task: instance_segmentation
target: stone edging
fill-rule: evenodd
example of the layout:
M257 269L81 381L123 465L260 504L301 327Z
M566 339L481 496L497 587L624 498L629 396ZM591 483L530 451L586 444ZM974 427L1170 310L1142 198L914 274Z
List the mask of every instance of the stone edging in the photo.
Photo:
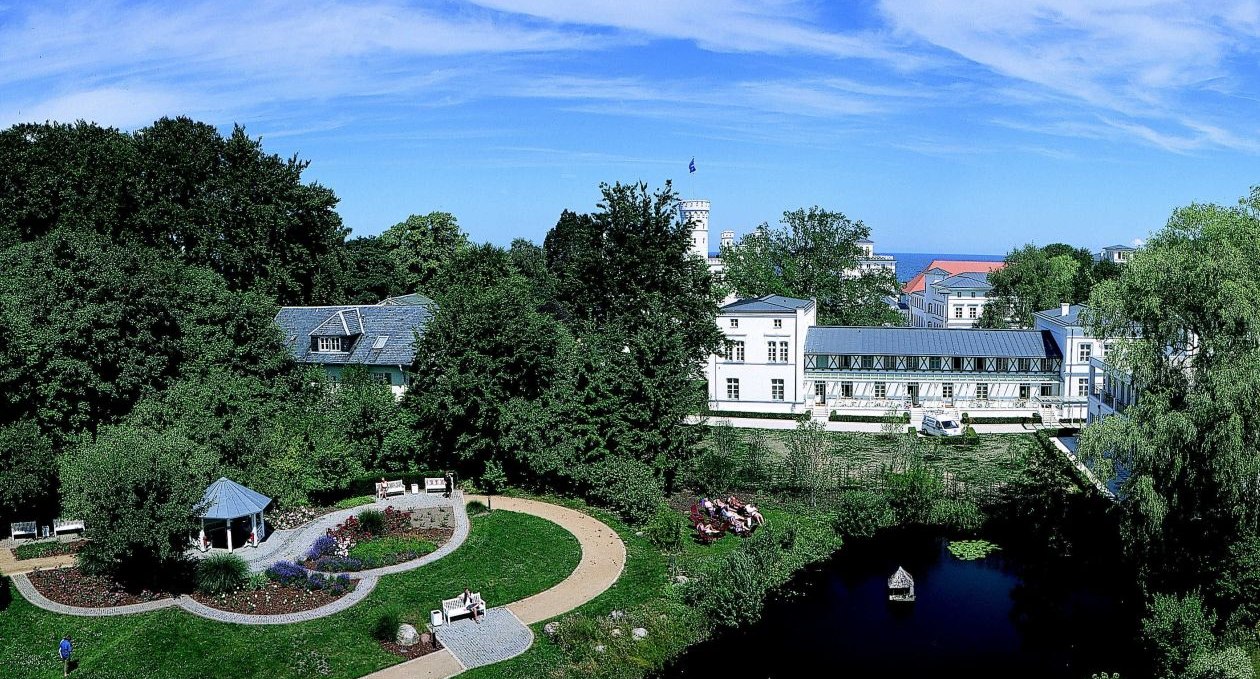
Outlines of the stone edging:
M20 593L33 605L55 613L89 617L96 617L137 614L174 606L179 607L191 614L220 622L251 625L287 624L312 620L328 616L346 609L365 598L376 586L379 576L409 571L445 557L462 545L469 533L470 527L461 492L453 498L455 526L451 539L436 551L414 560L390 566L345 574L358 581L355 590L336 600L317 608L293 613L270 615L245 614L219 610L202 604L191 597L170 598L124 606L97 608L69 606L52 601L40 594L25 575L14 575L12 579Z

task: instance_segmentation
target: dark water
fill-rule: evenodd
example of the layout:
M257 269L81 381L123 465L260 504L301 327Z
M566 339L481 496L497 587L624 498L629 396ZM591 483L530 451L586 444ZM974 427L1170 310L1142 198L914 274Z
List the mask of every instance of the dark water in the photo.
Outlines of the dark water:
M923 253L885 253L877 250L877 254L887 254L896 258L896 274L899 282L904 283L925 269L934 259L953 260L996 261L1004 261L1005 255L950 254L946 253L941 254Z
M1109 578L1059 565L1039 571L1024 567L1014 556L1001 552L979 561L960 561L947 552L944 540L925 534L896 534L863 544L850 544L829 562L798 577L788 589L798 593L769 602L762 620L748 630L724 634L689 650L662 673L660 678L707 677L762 679L818 675L817 668L824 668L826 676L900 678L939 676L964 677L1085 678L1102 669L1132 677L1131 620L1117 596L1106 589ZM901 564L915 577L917 601L911 604L887 602L886 580Z

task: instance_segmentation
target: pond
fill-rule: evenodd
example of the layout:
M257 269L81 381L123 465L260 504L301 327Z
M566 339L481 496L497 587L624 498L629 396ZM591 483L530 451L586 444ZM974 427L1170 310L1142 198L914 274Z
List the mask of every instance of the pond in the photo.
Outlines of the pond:
M762 620L746 630L727 632L688 650L660 674L659 678L708 677L763 679L816 675L819 667L836 676L889 678L935 676L1082 678L1103 670L1131 676L1134 654L1131 642L1134 623L1122 596L1109 588L1110 578L1060 558L1053 567L1032 565L1003 550L977 561L961 561L948 553L945 540L931 533L899 531L863 543L851 543L824 564L800 574L785 590L786 594L768 602ZM888 602L886 580L901 565L915 578L917 601L913 603Z

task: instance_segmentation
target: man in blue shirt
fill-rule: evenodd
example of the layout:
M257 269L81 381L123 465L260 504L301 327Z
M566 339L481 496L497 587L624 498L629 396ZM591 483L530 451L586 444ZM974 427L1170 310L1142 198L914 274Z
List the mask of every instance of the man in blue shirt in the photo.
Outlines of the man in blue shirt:
M60 640L59 651L60 656L63 660L64 666L63 676L68 677L70 657L73 649L70 635L66 635Z

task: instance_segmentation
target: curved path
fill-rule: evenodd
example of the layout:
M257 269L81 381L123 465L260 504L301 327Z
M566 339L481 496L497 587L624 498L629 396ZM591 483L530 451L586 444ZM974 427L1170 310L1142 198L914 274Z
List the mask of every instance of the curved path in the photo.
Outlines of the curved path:
M469 523L462 494L457 492L452 499L443 499L442 503L452 505L455 526L452 536L441 548L420 558L395 565L345 574L359 582L352 592L321 607L296 613L269 615L245 614L219 610L200 603L191 597L183 596L124 606L97 608L78 607L61 604L48 599L38 592L25 575L15 575L12 579L19 592L35 606L60 614L94 617L135 614L177 605L193 615L221 622L254 625L287 624L312 620L328 616L346 609L368 596L375 587L380 575L402 572L415 569L444 557L462 545L469 533ZM256 552L252 549L237 550L248 555L251 570L261 571L280 560L292 559L294 554L301 555L320 535L350 515L369 507L365 506L331 513L289 532L270 549ZM435 506L431 498L424 496L405 496L388 504L399 507Z
M453 676L468 668L499 662L523 653L532 642L533 636L527 625L544 621L569 611L591 600L612 586L620 576L626 564L626 547L614 530L587 514L548 503L518 498L496 497L493 501L494 509L526 513L554 522L569 531L578 539L582 552L581 561L569 577L546 591L488 612L482 626L467 619L438 627L438 637L447 648L367 675L367 679L438 679ZM524 643L523 629L531 643Z

